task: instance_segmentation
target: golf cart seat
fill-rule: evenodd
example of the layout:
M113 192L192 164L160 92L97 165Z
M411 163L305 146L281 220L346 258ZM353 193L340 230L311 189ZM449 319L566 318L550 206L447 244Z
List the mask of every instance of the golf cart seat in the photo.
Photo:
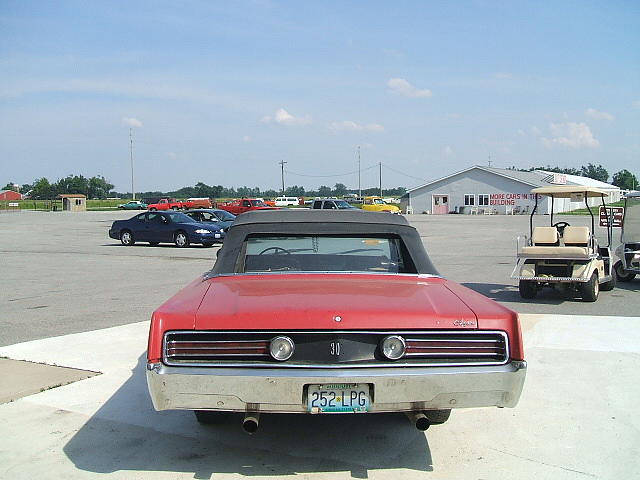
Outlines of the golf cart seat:
M535 227L533 231L532 240L533 246L524 246L518 254L518 257L553 258L563 258L576 259L589 258L591 251L588 247L589 237L589 232L587 227L575 227L567 226L564 230L563 241L564 239L564 246L560 245L557 227Z

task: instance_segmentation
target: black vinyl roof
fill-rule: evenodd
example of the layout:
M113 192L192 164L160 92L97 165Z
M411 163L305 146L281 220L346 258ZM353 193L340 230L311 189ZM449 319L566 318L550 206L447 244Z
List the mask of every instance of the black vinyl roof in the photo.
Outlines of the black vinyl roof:
M310 209L283 209L281 210L260 210L250 211L240 215L236 219L234 225L243 225L265 223L312 223L316 222L331 223L380 224L409 226L407 221L403 216L384 212L370 212L362 210L345 211Z

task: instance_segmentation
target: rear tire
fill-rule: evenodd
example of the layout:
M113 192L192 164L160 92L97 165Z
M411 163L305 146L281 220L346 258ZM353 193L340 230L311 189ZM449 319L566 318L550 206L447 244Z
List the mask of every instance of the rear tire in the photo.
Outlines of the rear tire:
M175 206L173 207L172 208L173 211L178 211L179 209L179 207Z
M537 282L529 280L519 280L519 292L521 297L525 299L532 299L536 297L538 288L537 287Z
M223 423L227 417L227 412L212 411L200 410L195 410L194 413L198 422L206 425Z
M188 247L190 242L189 241L187 234L183 231L177 231L174 237L174 242L177 247L182 248Z
M428 419L431 425L439 425L445 423L449 418L451 413L451 409L447 409L443 410L427 410L423 412Z
M131 246L135 244L135 241L132 232L129 230L123 230L120 235L120 238L122 245L127 246Z
M598 274L595 271L587 282L581 284L580 287L581 296L585 302L594 302L597 300L599 292Z
M619 281L624 282L629 282L633 280L637 274L633 273L625 273L623 266L621 261L618 261L614 266L615 275Z

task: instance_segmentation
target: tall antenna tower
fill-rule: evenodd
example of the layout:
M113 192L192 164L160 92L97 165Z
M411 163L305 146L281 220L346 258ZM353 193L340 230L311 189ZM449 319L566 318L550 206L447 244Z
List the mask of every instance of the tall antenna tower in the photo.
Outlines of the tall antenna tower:
M130 127L130 153L131 175L131 184L132 196L132 200L135 200L134 178L134 171L133 150L132 127Z

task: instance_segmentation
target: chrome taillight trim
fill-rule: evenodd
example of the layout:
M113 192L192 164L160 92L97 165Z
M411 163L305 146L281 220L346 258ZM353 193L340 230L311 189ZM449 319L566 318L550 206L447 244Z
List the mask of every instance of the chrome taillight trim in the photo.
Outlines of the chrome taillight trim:
M434 330L400 330L396 331L390 330L276 330L272 331L238 330L229 331L219 330L178 330L165 332L163 336L163 363L170 366L196 366L270 368L340 369L351 368L395 368L461 366L490 366L507 364L510 359L510 347L508 335L504 331L496 330L446 330L442 331ZM220 363L203 361L199 362L179 361L172 361L167 356L167 336L178 334L209 335L216 334L259 334L276 336L294 334L355 334L401 335L408 339L408 335L463 335L467 336L486 335L496 335L501 337L504 344L504 357L490 361L459 361L455 362L447 361L440 362L432 360L423 362L413 361L409 364L402 364L402 359L394 361L374 362L363 364L322 364L314 365L295 363L291 361L267 363L257 363L250 360L239 362L230 362ZM486 339L469 339L470 342L489 341ZM412 355L405 354L405 358L409 356L425 356L424 354ZM484 353L477 356L489 356L494 355ZM495 343L501 343L500 339L494 339ZM447 352L447 356L457 356ZM464 354L469 358L475 355ZM451 341L461 341L459 338ZM445 341L441 339L433 341ZM195 341L189 340L193 344Z

